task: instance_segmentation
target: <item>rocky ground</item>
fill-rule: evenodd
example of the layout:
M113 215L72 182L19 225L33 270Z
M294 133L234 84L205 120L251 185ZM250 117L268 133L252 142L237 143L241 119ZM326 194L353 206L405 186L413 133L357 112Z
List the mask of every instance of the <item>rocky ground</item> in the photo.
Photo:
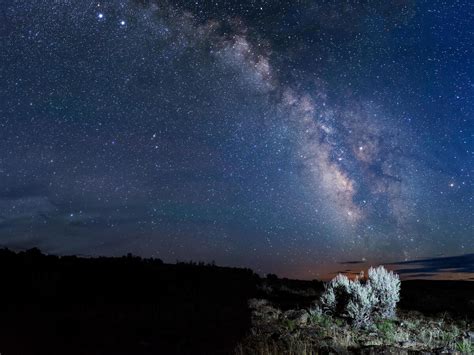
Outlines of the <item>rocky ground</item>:
M436 316L427 316L415 311L399 311L396 319L377 322L371 327L364 329L353 328L345 319L331 317L311 309L305 309L281 311L273 306L267 301L254 299L249 302L252 310L252 327L251 334L237 347L236 354L305 354L328 353L411 353L415 352L428 353L459 353L474 354L474 326L471 319L452 318L449 314L443 314Z
M468 315L444 313L428 315L415 310L398 309L396 318L392 320L382 320L364 329L354 327L345 319L332 317L322 313L315 303L290 308L287 301L284 306L274 297L275 291L264 287L262 295L268 299L252 299L249 303L252 313L252 327L250 333L236 348L236 354L317 354L335 353L344 354L348 353L367 354L389 353L396 354L429 353L447 353L474 354L474 319ZM316 294L310 294L305 289L300 296L315 299ZM292 295L297 295L299 291L293 290Z

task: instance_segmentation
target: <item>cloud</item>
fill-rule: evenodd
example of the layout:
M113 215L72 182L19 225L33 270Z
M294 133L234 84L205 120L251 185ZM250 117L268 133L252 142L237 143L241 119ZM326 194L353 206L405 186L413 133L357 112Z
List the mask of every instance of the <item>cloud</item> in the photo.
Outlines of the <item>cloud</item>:
M395 262L388 265L398 265L402 267L396 270L398 273L412 276L422 273L436 274L443 273L450 273L454 272L459 273L474 273L474 254L466 254L464 255L424 259L408 261Z
M48 197L44 196L26 196L26 197L6 199L0 199L0 215L3 220L6 221L13 219L31 218L43 214L47 214L56 210L55 206L49 201Z
M18 199L26 196L29 197L33 197L44 196L46 192L46 186L42 184L32 183L31 184L14 186L8 185L0 188L0 199L11 199L9 200Z

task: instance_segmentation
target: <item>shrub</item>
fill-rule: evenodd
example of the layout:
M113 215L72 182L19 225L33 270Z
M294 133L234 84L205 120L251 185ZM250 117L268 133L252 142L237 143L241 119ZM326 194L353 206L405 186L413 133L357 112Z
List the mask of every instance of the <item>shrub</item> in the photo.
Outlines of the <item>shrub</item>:
M324 310L333 315L345 317L352 321L355 325L360 326L371 324L371 314L373 302L370 286L362 285L358 280L352 281L350 280L344 275L339 274L326 285L325 291L321 297L321 304Z
M390 342L391 342L395 341L396 335L396 328L394 324L391 321L387 320L383 320L376 324L376 326L378 330L381 334L384 339Z
M349 300L350 292L350 285L351 281L344 275L339 274L326 285L325 290L321 297L320 301L323 308L326 311L333 314L343 314Z
M474 354L474 347L470 340L468 339L463 339L463 340L456 343L456 351L457 351L463 354Z
M398 276L391 271L388 271L382 266L375 268L370 268L368 272L368 281L367 285L370 286L373 297L373 315L378 318L386 319L395 317L396 305L400 298L400 281Z
M347 305L347 314L348 318L352 321L354 325L359 326L365 326L369 325L373 322L372 317L373 308L375 301L370 284L363 285L358 281L351 281L350 286L350 296L349 301Z
M283 321L283 323L284 327L288 329L291 333L292 332L296 329L296 322L293 320L285 318Z
M331 322L331 321L330 317L325 314L319 305L315 305L317 306L312 307L308 310L310 323L314 325L318 325L324 328L330 326Z
M309 319L312 324L317 324L324 315L323 311L319 305L313 305L315 306L311 307L308 309Z
M355 326L367 326L373 324L375 318L381 319L392 318L395 314L396 304L399 300L400 284L399 277L392 272L389 272L382 267L369 269L369 279L364 285L357 279L353 281L348 279L345 275L339 274L327 284L320 300L321 305L324 310L332 315L346 318L352 322Z

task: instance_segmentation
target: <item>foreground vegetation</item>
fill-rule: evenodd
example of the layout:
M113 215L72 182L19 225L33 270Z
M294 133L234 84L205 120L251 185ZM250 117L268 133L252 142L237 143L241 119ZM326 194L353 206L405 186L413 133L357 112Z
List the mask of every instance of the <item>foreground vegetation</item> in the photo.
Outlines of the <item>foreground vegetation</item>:
M35 248L21 253L0 248L0 277L3 291L0 295L0 353L30 355L84 355L217 354L293 354L365 352L399 352L421 350L433 352L472 352L469 332L474 332L474 282L440 281L401 281L396 317L392 319L391 302L380 304L380 300L388 300L381 292L390 291L391 301L396 301L397 281L378 283L391 275L382 274L373 277L370 286L364 279L358 283L339 280L331 291L323 282L283 279L273 275L261 278L248 269L228 268L198 263L167 264L158 259L144 259L131 255L114 258L91 258L45 255Z
M396 305L400 298L400 283L397 275L380 267L376 269L370 269L367 280L350 280L341 274L327 283L319 298L307 307L283 310L265 299L252 299L249 303L252 313L252 326L250 334L236 349L236 354L291 354L350 353L451 353L474 354L474 322L470 316L453 316L446 312L442 314L428 316L417 311L397 310ZM276 291L267 285L263 288L270 297Z
M252 316L252 328L251 333L236 349L236 354L311 354L332 352L337 353L371 353L385 352L399 353L418 352L441 353L457 353L474 354L472 319L454 319L448 313L436 316L427 316L415 311L399 311L396 319L388 320L381 320L368 327L355 327L345 319L323 314L313 309L289 310L284 312L274 307L265 300L253 300L249 303L253 311Z

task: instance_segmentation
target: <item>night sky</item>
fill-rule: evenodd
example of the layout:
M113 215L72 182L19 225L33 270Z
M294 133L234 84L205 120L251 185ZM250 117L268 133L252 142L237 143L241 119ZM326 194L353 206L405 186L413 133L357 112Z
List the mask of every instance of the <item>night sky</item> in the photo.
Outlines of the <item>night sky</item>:
M1 2L0 103L0 245L16 249L38 247L49 254L122 255L129 252L146 257L158 257L169 263L178 260L215 261L218 265L245 266L260 272L300 278L322 278L349 265L401 262L422 258L461 256L474 253L474 213L473 209L474 129L474 3L470 1L308 1L175 1L5 0Z

